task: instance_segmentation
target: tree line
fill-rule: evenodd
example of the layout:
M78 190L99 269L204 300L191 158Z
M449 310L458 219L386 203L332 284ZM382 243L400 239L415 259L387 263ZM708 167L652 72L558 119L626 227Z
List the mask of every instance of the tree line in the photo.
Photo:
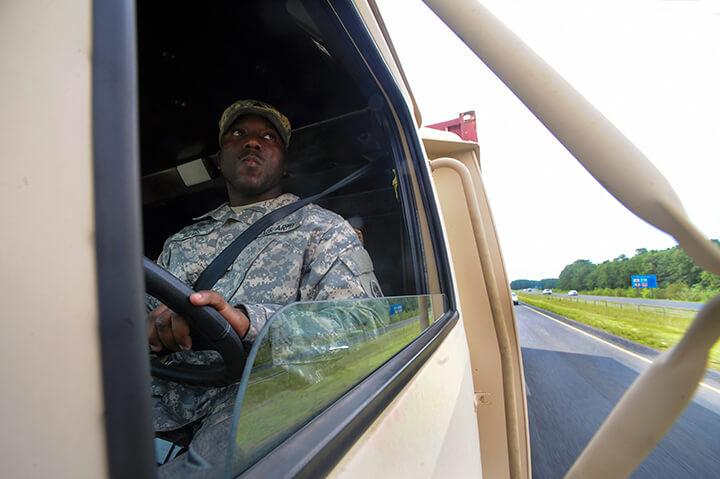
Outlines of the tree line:
M627 289L632 292L631 275L657 275L658 289L651 294L662 297L703 301L720 291L720 277L703 270L695 264L681 248L677 246L664 250L648 250L644 248L637 249L634 256L630 258L623 254L612 260L607 260L597 265L586 259L579 259L565 267L559 277L558 288L606 294L609 289L613 295L627 295ZM720 241L713 240L716 244L720 245ZM624 289L626 294L622 294Z
M512 290L529 289L527 288L540 289L552 289L558 287L559 278L547 278L539 281L535 280L520 279L512 281L510 285Z
M645 248L636 249L634 256L628 257L624 254L596 265L587 259L579 259L568 265L562 271L559 278L550 278L539 280L520 279L512 281L510 285L512 290L520 290L530 288L546 289L576 290L589 294L612 296L640 296L697 301L705 301L716 294L720 293L720 276L711 274L697 266L680 247L676 246L665 250L649 250ZM632 275L656 275L658 288L638 290L632 289L631 280ZM713 242L720 246L720 241L714 238Z

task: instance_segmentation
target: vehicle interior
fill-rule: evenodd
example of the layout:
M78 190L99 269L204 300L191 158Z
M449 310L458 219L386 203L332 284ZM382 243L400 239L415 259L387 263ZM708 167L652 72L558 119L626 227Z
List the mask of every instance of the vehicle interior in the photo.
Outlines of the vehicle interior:
M424 289L422 258L416 253L411 197L397 194L408 182L405 165L396 160L400 146L383 93L327 6L318 2L289 1L258 2L237 7L235 2L173 2L170 9L149 1L138 3L138 38L144 254L153 260L160 253L164 240L200 215L227 201L224 183L215 166L218 120L223 110L239 98L255 98L272 104L289 118L293 127L288 153L289 169L284 189L303 198L316 194L368 163L381 162L384 167L316 203L345 217L362 235L365 246L374 261L376 274L385 295L413 294ZM200 166L201 178L183 179L182 173L187 167Z
M408 311L420 311L420 328L399 339L397 331L384 339L393 343L339 390L317 402L324 407L417 337L440 314L445 300L436 290L439 279L428 279L428 257L433 263L433 248L427 242L427 227L421 225L417 192L422 185L413 169L413 159L406 156L396 116L409 120L408 111L397 112L388 100L389 95L399 95L383 63L359 50L348 30L364 34L351 4L343 2L317 2L313 0L277 0L239 4L228 1L205 3L186 1L169 3L137 2L137 31L141 180L144 256L157 259L166 238L227 200L224 181L217 171L218 121L223 110L238 99L253 98L272 104L289 118L292 128L284 190L304 198L320 192L371 162L379 165L354 182L315 202L347 219L358 232L371 257L384 297L404 297L381 305L387 314L406 313L394 317L407 321ZM312 417L300 416L290 425L280 425L276 434L235 454L231 462L244 455L252 458L233 463L229 475L238 474ZM226 460L226 449L217 444L218 438L229 440L228 424L205 445L205 452L192 455L195 462ZM247 403L252 403L253 381L264 385L267 378L256 370L242 381ZM160 468L164 475L190 474L181 459ZM173 459L178 451L173 445L158 452L159 462ZM235 411L234 429L249 420ZM255 411L251 418L267 416L267 412ZM287 405L275 405L273 410L287 410ZM364 336L376 336L376 331L366 331ZM331 349L349 349L335 344Z

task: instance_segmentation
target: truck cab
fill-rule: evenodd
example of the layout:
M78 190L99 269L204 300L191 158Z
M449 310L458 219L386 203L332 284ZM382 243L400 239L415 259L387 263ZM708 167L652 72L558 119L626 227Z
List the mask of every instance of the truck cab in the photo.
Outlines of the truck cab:
M422 127L422 117L374 0L215 2L82 1L69 4L17 0L4 5L0 21L4 67L0 74L4 171L2 192L3 338L3 463L8 475L70 477L474 477L531 478L527 413L521 355L501 250L484 188L479 145L446 131ZM224 182L217 168L217 122L224 108L242 97L268 101L289 117L293 126L283 189L302 198L316 194L370 164L374 167L354 182L317 200L319 205L344 217L358 231L374 265L382 297L324 302L299 302L286 305L268 323L230 382L237 388L235 398L211 439L188 447L154 440L150 380L158 371L149 359L145 297L149 274L166 238L226 200ZM339 339L315 338L312 349L301 333L277 348L283 324L330 310L371 308L383 316L382 327L345 331Z
M13 398L37 398L23 404L6 397L3 423L17 434L5 450L10 472L80 477L223 476L343 476L380 471L389 474L509 476L511 468L529 477L527 426L519 353L505 275L486 199L482 196L478 146L449 133L420 129L421 117L374 2L288 0L242 4L214 3L91 2L50 8L38 21L39 3L20 3L3 21L5 32L18 39L31 24L37 33L22 51L3 43L12 68L4 73L4 156L10 160L3 204L5 265L10 316L27 318L7 326L6 333L18 345L4 349L9 358L27 358L22 367L14 361L4 362ZM280 312L250 352L227 425L211 442L184 450L152 438L143 257L157 259L166 238L226 200L223 177L217 173L217 121L224 108L239 98L256 98L271 103L289 117L293 126L283 190L306 198L370 163L377 166L356 182L318 200L318 204L344 217L361 233L384 297L357 301L352 306L382 309L388 322L382 331L357 332L337 354L314 357L310 381L307 366L288 366L273 355L273 334L288 317L338 305L296 303ZM512 350L511 367L504 377L489 296L471 292L484 282L498 287L506 338ZM467 201L481 203L485 239L494 254L493 272L483 273ZM22 337L33 341L57 360L23 352ZM472 176L467 184L446 161L454 161ZM41 290L44 314L31 307ZM60 37L54 34L60 25L73 25ZM52 408L40 400L52 396Z

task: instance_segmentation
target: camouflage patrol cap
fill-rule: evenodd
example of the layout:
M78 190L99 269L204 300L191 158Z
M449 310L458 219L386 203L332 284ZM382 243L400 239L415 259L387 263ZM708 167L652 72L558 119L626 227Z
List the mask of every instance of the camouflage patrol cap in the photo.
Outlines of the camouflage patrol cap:
M288 118L272 106L264 102L251 99L243 99L235 102L224 111L219 122L219 144L221 144L223 136L237 118L243 115L255 115L263 118L269 121L275 128L281 137L286 148L288 147L291 133L291 126Z

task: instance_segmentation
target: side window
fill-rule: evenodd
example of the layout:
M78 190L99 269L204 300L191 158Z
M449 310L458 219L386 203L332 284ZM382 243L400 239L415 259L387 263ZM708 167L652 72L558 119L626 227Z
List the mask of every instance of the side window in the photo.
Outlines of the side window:
M265 328L250 352L249 361L253 365L247 368L240 385L230 433L228 467L228 476L234 476L245 470L270 450L286 439L320 412L398 352L442 315L443 299L441 295L424 295L371 299L301 303L292 304L279 311Z
M169 10L149 1L138 1L138 56L144 253L148 258L171 257L164 245L169 236L178 241L208 233L192 218L205 218L228 200L226 181L218 170L218 120L226 107L241 98L254 98L271 104L289 118L292 130L285 157L287 168L282 179L282 192L301 198L313 196L373 162L369 173L312 203L345 218L356 231L365 251L344 264L363 284L363 291L381 297L320 302L286 302L342 296L336 293L315 297L292 291L311 267L303 262L312 255L297 247L298 268L273 268L277 258L288 259L291 249L283 247L281 229L245 250L246 258L237 259L238 278L225 277L237 303L266 320L252 344L242 380L220 390L202 390L184 398L192 418L175 430L158 430L166 440L157 450L161 476L193 475L195 466L235 476L257 462L353 389L381 366L426 345L416 339L452 307L453 297L442 252L442 237L433 208L425 161L405 101L350 2L317 2L313 0L283 0L270 2L177 3ZM190 287L202 270L197 259L180 264L175 270ZM174 397L159 387L157 395L172 409ZM292 286L268 287L270 277L285 280ZM212 248L192 246L188 240L187 252L207 251ZM278 299L266 297L267 290L280 291Z

